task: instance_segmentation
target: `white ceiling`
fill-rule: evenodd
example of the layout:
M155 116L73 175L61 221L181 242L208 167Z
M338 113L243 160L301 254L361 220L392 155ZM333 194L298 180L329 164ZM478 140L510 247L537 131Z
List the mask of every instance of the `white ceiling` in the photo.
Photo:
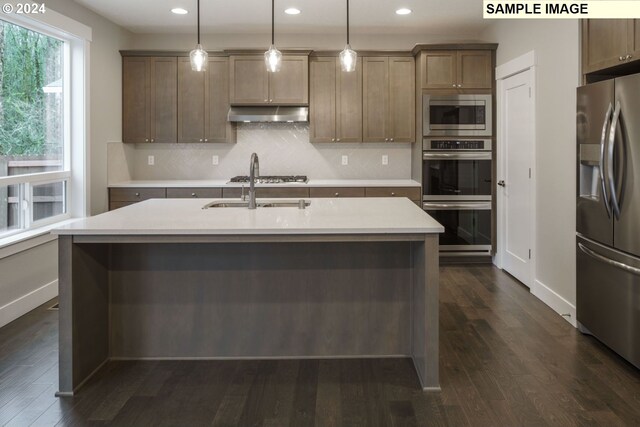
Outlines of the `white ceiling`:
M486 25L482 18L482 0L351 0L351 28L354 33L415 34L426 35L454 35L458 33L474 34L482 30ZM74 0L110 20L136 33L192 33L196 28L196 0ZM270 0L201 0L201 24L203 33L262 33L270 31L271 4ZM276 0L276 31L284 33L318 33L344 31L346 0ZM401 7L407 7L413 10L412 14L404 16L395 15L395 10ZM183 7L190 12L186 15L175 15L169 11L175 7ZM301 14L294 16L284 14L284 9L294 7L302 10Z

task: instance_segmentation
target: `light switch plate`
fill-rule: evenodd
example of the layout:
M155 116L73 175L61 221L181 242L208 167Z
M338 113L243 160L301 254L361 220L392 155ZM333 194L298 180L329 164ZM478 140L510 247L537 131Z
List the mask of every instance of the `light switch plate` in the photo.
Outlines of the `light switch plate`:
M341 164L344 166L348 165L349 161L348 155L342 155Z
M389 161L388 155L382 155L382 161L381 159L382 165L388 165Z
M219 165L219 156L215 155L213 155L212 158L212 165Z
M153 166L155 163L155 157L153 155L149 155L148 158L148 165Z

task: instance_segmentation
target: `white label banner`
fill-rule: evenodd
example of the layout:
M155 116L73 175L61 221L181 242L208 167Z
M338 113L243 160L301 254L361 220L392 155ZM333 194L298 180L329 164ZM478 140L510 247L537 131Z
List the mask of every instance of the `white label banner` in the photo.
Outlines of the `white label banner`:
M517 0L513 1L501 0L483 0L483 19L627 19L640 18L640 0L599 0L577 1L551 1Z

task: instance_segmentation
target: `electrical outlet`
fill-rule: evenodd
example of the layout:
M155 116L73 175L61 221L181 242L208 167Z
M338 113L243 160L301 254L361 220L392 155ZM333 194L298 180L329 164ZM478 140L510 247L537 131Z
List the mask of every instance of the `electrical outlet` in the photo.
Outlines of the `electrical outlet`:
M213 155L212 158L212 165L219 165L219 156L215 155Z
M382 161L381 159L382 165L388 165L389 161L388 155L382 155Z
M342 155L341 162L342 165L344 166L348 165L349 161L348 155Z
M153 166L155 163L155 157L153 155L149 155L148 158L148 165Z

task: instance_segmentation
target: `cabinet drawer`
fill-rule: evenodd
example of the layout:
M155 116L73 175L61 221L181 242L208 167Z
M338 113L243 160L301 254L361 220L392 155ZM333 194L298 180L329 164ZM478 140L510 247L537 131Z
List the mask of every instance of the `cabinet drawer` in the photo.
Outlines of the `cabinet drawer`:
M268 187L266 188L256 188L256 197L261 198L288 198L309 197L309 188L278 188ZM241 194L241 188L225 188L223 191L223 198L240 198ZM247 185L245 188L245 195L248 196L249 189Z
M166 198L166 188L111 188L109 193L110 195L110 202L136 202L154 198Z
M137 202L110 202L109 207L110 212L112 210L118 209L123 207L128 206L132 204L134 204Z
M166 198L222 198L222 188L167 188L166 193Z
M310 188L310 197L315 198L350 197L365 197L365 187L337 187L333 188L329 187L327 188Z
M366 189L366 197L406 197L414 201L421 201L421 192L419 187L371 187Z

